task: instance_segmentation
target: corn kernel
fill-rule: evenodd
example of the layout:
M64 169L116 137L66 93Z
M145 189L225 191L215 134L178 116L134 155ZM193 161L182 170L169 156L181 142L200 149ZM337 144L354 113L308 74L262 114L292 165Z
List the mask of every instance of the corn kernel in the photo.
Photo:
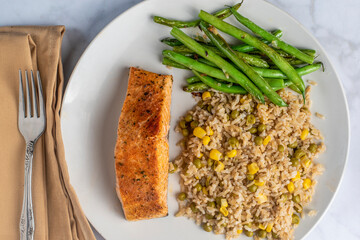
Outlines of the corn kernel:
M196 157L199 158L203 157L203 153L200 152L199 155L198 153Z
M260 121L260 123L264 123L265 121L264 117L261 116L259 119Z
M308 129L304 129L301 133L300 138L302 139L300 140L305 140L309 133L309 130Z
M242 229L238 229L237 232L237 234L240 234L244 231Z
M290 193L294 192L295 188L294 184L295 183L291 182L287 185L287 188Z
M306 159L305 157L302 161L302 164L304 168L308 168L310 166L311 162L311 160L306 157Z
M300 178L300 173L298 170L297 173L295 177L291 179L294 183L295 181L300 180L301 176Z
M209 144L210 140L210 137L208 136L204 136L202 140L203 141L203 145L205 145L205 146Z
M206 132L203 128L199 127L197 127L193 130L193 134L197 137L201 139L205 136L206 136Z
M256 174L259 170L259 168L257 164L256 163L252 163L248 165L248 170L249 174Z
M268 136L264 138L263 143L264 147L265 146L270 142L271 138L271 137L269 134Z
M197 176L194 177L196 178L194 179L199 180L199 177Z
M228 203L226 199L222 198L221 201L221 207L228 207Z
M265 227L264 225L260 223L259 225L259 229L264 230L266 229L266 225Z
M218 161L216 161L215 164L215 169L213 169L217 172L222 172L220 171L224 170L224 164L222 162Z
M211 96L210 92L206 91L204 92L203 92L202 96L202 100L210 99L211 97Z
M220 210L219 210L225 217L229 215L227 214L229 214L227 209L225 208L227 207L220 207Z
M206 129L207 132L209 136L212 136L214 133L211 127L207 126Z
M266 228L266 232L271 232L273 227L274 223L268 223L267 227Z
M258 204L261 204L267 201L267 196L263 194L259 194L257 198Z
M221 151L220 153L217 149L212 149L210 152L210 157L211 159L219 161L222 157Z
M232 158L236 156L237 152L237 150L233 149L235 150L232 150L228 152L227 153L227 157Z
M310 189L310 187L312 183L311 179L306 178L303 182L303 187L306 191L309 187Z
M266 183L258 180L254 180L254 184L257 186L262 186Z

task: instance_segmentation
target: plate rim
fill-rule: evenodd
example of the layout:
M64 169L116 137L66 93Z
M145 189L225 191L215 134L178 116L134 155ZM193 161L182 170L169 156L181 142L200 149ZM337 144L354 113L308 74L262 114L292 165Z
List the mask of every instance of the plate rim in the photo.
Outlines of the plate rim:
M264 3L270 5L280 11L286 14L288 18L292 19L297 25L301 27L320 48L329 62L339 83L342 95L341 95L344 100L346 113L347 127L347 133L345 158L343 166L341 172L340 178L332 196L328 204L325 209L321 214L316 222L309 229L304 235L302 239L306 239L309 235L323 219L329 210L333 203L343 182L344 174L348 164L351 139L351 133L350 129L351 125L350 118L349 108L345 90L342 82L337 70L334 65L332 60L329 56L327 52L322 45L312 33L301 23L297 19L291 15L286 11L272 3L265 0L260 0ZM125 15L129 12L135 11L135 9L149 2L156 2L162 0L144 0L138 3L127 9L121 13L113 19L103 28L97 34L90 42L79 58L71 73L71 74L64 90L60 112L60 126L62 132L62 122L63 118L61 113L63 109L65 100L66 100L73 77L79 66L84 57L90 49L95 43L97 39L101 37L105 31L118 21ZM85 212L83 211L87 219L93 228L104 238L102 233L94 226L91 220L87 217Z

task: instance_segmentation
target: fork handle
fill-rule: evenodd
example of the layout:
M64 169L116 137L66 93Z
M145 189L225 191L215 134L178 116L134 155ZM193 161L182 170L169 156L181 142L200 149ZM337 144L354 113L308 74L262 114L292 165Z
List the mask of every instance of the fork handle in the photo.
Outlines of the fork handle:
M24 191L22 209L20 221L20 240L33 240L34 236L35 225L33 212L32 199L32 193L31 195L32 189L31 187L32 183L32 168L33 156L35 141L29 141L26 143L25 166Z

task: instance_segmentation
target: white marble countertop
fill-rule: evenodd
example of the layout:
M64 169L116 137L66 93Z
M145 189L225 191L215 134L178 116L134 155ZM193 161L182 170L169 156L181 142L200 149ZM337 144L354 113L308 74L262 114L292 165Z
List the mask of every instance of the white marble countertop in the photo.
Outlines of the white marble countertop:
M300 1L292 0L268 0L273 4L288 12L310 30L320 42L328 53L339 74L347 94L351 119L351 143L349 159L344 178L338 193L330 209L318 225L307 238L312 240L347 239L360 239L360 206L359 202L360 196L359 178L360 166L360 150L357 146L360 142L360 127L356 124L360 119L360 79L360 26L360 0L304 0ZM101 29L117 16L142 0L61 0L56 1L40 0L29 1L25 0L0 0L0 25L66 25L66 33L64 37L62 53L66 80L68 79L76 63L84 50ZM104 239L96 233L97 239Z

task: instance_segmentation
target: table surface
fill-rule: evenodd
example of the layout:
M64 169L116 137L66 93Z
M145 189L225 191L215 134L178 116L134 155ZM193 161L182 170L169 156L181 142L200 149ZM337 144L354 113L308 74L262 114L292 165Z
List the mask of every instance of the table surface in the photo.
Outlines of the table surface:
M273 4L286 11L304 25L320 42L328 53L339 74L346 91L350 111L351 123L351 142L349 159L344 178L338 193L330 209L318 225L307 238L316 240L329 239L360 239L360 205L358 201L360 197L360 187L354 183L359 182L360 163L359 159L360 153L360 148L356 147L359 142L360 130L355 121L360 121L360 95L358 91L360 87L360 34L360 28L356 25L360 24L360 0L304 0L300 1L292 0L268 0ZM140 0L66 0L56 1L40 0L24 1L16 0L12 1L0 0L0 25L66 25L66 31L63 42L62 55L65 77L67 81L77 61L92 39L113 19L124 11L142 1ZM103 239L94 229L97 239Z

